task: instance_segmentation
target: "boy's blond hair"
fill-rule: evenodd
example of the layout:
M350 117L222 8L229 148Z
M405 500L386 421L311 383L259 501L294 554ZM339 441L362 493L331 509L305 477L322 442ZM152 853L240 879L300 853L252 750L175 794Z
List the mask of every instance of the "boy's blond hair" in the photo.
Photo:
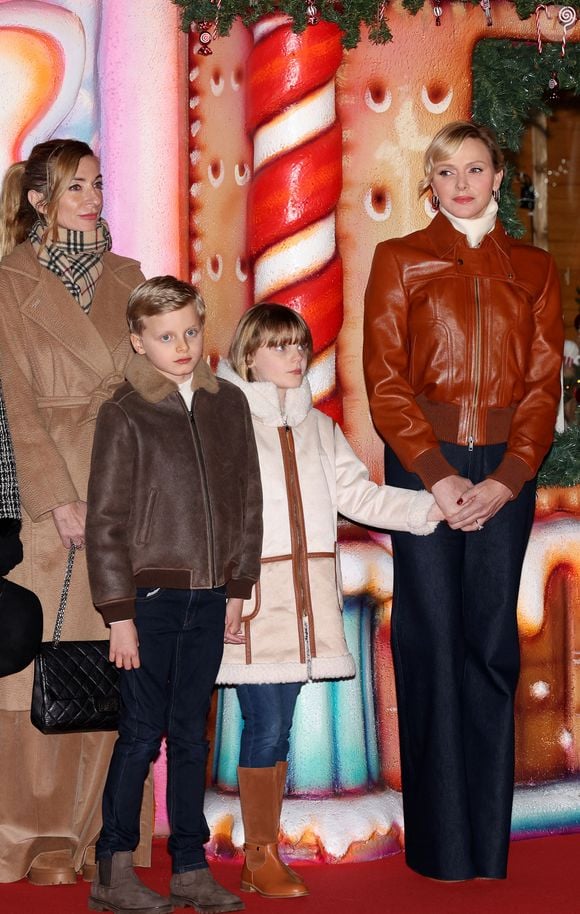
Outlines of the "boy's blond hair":
M257 350L264 346L273 347L286 344L298 344L304 346L309 366L313 352L313 344L311 332L304 318L296 311L284 305L266 302L258 304L244 313L236 329L230 348L229 357L231 366L245 381L253 381L252 371L248 364Z
M190 304L194 306L202 326L205 322L206 308L204 300L196 287L171 275L154 277L139 284L132 292L128 301L126 315L131 334L140 335L144 328L144 318L176 311Z

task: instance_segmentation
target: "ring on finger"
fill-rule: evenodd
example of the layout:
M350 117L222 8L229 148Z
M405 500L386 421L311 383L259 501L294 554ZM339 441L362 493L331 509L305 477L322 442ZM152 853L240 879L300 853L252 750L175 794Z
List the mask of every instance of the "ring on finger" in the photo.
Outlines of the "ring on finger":
M477 530L480 531L484 529L484 525L480 523L480 521L476 519L475 523L476 523Z

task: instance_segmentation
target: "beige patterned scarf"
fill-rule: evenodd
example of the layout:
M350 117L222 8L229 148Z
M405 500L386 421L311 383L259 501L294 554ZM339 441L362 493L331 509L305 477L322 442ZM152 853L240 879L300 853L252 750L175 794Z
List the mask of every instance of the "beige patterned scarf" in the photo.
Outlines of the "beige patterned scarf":
M56 241L44 240L45 226L39 219L32 227L29 236L40 264L58 276L71 294L78 302L85 313L89 313L97 282L103 270L102 259L103 253L111 249L112 244L107 222L99 218L95 230L85 231L70 230L59 226Z

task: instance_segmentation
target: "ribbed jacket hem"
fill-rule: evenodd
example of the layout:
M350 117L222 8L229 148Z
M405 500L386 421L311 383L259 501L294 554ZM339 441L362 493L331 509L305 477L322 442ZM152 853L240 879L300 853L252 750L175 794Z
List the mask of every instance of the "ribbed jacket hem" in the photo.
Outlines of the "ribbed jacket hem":
M496 480L508 487L511 491L513 496L517 497L525 482L533 478L534 474L530 466L519 458L511 454L506 454L498 468L488 477Z
M294 682L308 682L308 677L307 665L299 663L254 663L247 665L240 663L224 663L220 668L215 685L259 684ZM311 681L353 678L356 674L354 659L350 654L337 657L325 658L313 658L311 662Z
M432 486L441 479L454 475L459 475L457 470L447 461L438 447L434 447L422 453L414 462L412 469L420 478L427 490L431 491Z

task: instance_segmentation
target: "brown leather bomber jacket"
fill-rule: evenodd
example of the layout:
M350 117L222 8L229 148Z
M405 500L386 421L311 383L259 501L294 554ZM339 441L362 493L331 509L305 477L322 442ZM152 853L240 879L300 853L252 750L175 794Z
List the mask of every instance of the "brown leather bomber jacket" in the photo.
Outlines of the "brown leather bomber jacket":
M88 568L93 601L107 623L135 617L136 586L193 589L226 585L228 595L248 599L260 572L262 536L262 496L258 458L250 413L246 399L235 386L215 378L204 361L197 364L192 381L193 399L190 413L175 384L163 376L142 356L135 356L127 368L127 380L101 408L97 418L89 482L86 533Z
M391 446L407 470L417 473L429 490L435 482L457 472L446 460L439 447L439 440L470 446L508 442L505 454L493 476L517 495L525 481L534 477L551 442L559 397L563 334L559 286L554 260L543 250L509 239L499 221L478 248L469 248L466 238L440 212L426 229L381 243L376 248L365 299L364 346L364 370L372 418L381 438Z

